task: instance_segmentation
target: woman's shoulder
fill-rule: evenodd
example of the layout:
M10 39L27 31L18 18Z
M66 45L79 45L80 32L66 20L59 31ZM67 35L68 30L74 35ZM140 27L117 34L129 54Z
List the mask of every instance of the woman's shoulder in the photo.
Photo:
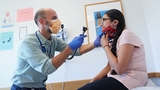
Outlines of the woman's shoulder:
M133 34L134 36L135 32L134 34L131 30L127 29L124 29L122 33L123 34Z
M122 37L135 38L139 38L135 33L128 29L124 29L121 35L119 36Z
M138 46L142 44L141 40L140 39L135 33L128 29L124 29L118 40L119 43L123 44L127 43L135 45L136 43L137 45L135 46L139 45Z

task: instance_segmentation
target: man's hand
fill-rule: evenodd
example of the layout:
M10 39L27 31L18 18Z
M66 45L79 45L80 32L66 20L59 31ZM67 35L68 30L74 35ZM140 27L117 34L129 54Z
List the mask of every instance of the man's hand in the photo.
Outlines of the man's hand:
M68 45L70 48L70 50L71 48L73 52L74 50L79 48L80 46L81 48L82 43L83 45L84 39L87 35L81 35L79 36L74 38Z
M102 32L96 39L94 42L94 46L97 47L101 46L100 40L103 34Z

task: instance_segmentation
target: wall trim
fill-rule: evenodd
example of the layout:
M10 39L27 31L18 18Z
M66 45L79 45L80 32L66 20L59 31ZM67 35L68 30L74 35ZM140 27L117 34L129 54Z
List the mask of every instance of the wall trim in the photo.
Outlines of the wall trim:
M158 72L150 72L149 74L148 72L148 77L151 78L156 77L160 78L160 73Z
M62 82L48 83L46 85L47 90L76 90L82 86L88 83L91 79L86 79L84 80L78 80L70 81ZM148 72L148 77L151 78L157 77L160 78L160 73L158 72L150 72L149 74ZM10 87L5 87L7 88L0 88L0 90L10 90ZM65 89L62 89L63 88Z

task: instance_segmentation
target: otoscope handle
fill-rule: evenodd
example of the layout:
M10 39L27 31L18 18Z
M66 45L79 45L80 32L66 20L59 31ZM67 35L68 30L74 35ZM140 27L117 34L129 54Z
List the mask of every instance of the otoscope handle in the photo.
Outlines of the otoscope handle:
M74 52L71 57L67 58L67 60L71 60L74 56L77 50L78 49L74 50ZM88 31L88 28L87 27L83 27L83 33L80 35L84 35L87 29Z

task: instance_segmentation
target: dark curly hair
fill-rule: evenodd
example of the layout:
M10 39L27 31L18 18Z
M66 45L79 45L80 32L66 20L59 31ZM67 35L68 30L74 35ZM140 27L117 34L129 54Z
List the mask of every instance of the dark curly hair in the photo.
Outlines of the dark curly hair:
M116 50L117 41L120 36L122 32L125 28L125 19L122 13L120 13L122 12L116 9L112 9L108 11L105 13L110 19L112 23L114 20L118 20L120 22L117 24L117 28L115 29L117 29L116 33L114 37L114 41L113 39L111 50L113 54L117 57L116 51L117 49Z

